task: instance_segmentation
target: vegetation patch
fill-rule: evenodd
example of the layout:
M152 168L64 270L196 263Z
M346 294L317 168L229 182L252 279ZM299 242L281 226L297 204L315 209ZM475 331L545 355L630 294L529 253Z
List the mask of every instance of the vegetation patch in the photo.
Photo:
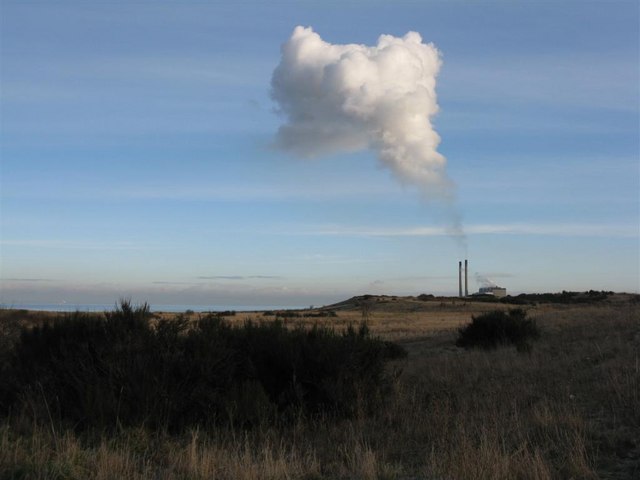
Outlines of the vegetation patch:
M522 309L514 309L507 312L499 310L489 312L473 317L471 323L459 329L459 335L455 345L465 348L475 348L494 349L500 346L509 345L515 345L519 351L531 349L530 341L539 338L539 330L534 320L528 319L526 311Z
M521 294L516 296L507 296L499 299L501 303L512 304L538 304L542 303L551 304L593 304L602 302L606 300L615 293L611 291L600 291L590 290L582 292L563 291L559 293L525 294Z
M144 426L175 431L195 426L207 428L219 425L254 426L294 417L299 414L348 417L373 410L391 385L384 366L388 360L405 354L403 348L370 336L366 325L339 332L321 326L288 328L281 321L258 323L247 322L240 326L232 326L217 314L211 314L191 324L183 316L175 320L153 320L147 304L136 307L124 300L115 310L99 317L75 313L47 324L24 330L4 363L0 385L0 409L5 415L12 412L31 415L46 423L52 418L65 420L78 427Z
M459 333L453 330L428 330L419 319L428 319L435 328L434 311L444 316L451 312L451 301L428 312L383 316L375 312L369 325L376 335L393 329L412 327L405 337L410 354L388 395L381 389L384 401L366 415L295 415L296 407L282 409L283 421L240 430L237 423L219 419L213 429L200 425L178 432L138 425L118 428L73 429L74 425L60 416L50 395L46 396L52 416L47 415L40 388L36 383L31 404L16 403L11 414L0 419L0 479L168 479L269 480L284 478L293 480L330 479L461 479L522 480L640 478L640 371L638 367L640 311L632 295L617 297L607 304L533 307L528 312L545 331L529 355L521 355L513 348L501 348L488 354L480 348L461 353L450 348ZM253 402L262 406L271 400L250 395L258 385L249 383L238 389L247 393L229 415L236 415ZM0 327L7 315L30 326L52 323L57 316L33 313L22 319L0 309ZM489 306L469 303L454 313L457 321L486 312ZM360 312L339 310L337 324L360 316ZM178 337L188 337L190 329L200 328L195 322L187 324ZM7 330L12 339L9 359L21 337ZM45 421L35 422L28 406L33 405ZM0 384L9 381L6 372L0 372ZM354 328L351 335L359 337L359 328ZM208 328L223 328L216 326L217 319Z

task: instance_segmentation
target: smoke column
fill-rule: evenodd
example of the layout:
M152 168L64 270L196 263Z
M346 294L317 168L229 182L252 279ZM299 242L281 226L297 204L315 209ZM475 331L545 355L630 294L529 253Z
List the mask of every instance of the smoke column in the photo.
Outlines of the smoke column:
M400 182L416 186L427 199L443 200L448 204L447 211L453 219L452 235L462 236L459 218L452 206L455 198L455 189L445 172L446 158L436 150L441 139L434 129L431 120L438 110L435 88L437 76L441 66L440 53L432 43L424 44L419 33L410 32L401 38L382 34L375 47L355 44L335 45L326 42L310 28L298 26L282 48L282 58L272 75L271 94L287 121L278 130L276 141L277 147L303 157L369 148L375 151L382 165L390 169Z
M498 286L494 281L487 277L476 272L475 276L476 282L482 287L496 287Z

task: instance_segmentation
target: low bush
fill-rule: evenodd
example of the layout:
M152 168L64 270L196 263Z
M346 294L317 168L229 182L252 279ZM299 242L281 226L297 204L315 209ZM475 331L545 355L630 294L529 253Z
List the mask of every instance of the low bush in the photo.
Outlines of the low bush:
M313 312L308 312L303 314L303 317L308 318L325 318L330 317L334 318L338 316L336 312L332 310L319 310L321 311Z
M525 351L531 348L530 341L539 338L539 330L534 320L528 319L526 311L522 309L514 309L507 312L499 310L489 312L473 317L471 323L459 329L459 335L456 343L457 347L493 349L505 345L515 345L519 351Z
M418 295L417 299L421 301L427 301L434 300L435 298L435 296L431 294L421 294L419 295Z
M287 310L283 310L281 311L276 311L275 314L277 318L287 319L292 318L302 318L302 316L299 312L295 311Z
M503 297L498 300L502 303L519 305L545 303L562 304L589 304L602 303L615 293L611 291L598 291L591 290L583 292L564 291L557 293L525 294L520 294L514 297L510 296Z
M219 317L223 318L225 317L234 316L236 315L236 311L230 310L226 310L224 311L209 311L203 312L207 315Z
M402 347L371 337L365 325L339 332L323 327L289 329L280 321L232 326L217 314L207 315L194 324L182 318L172 321L151 319L148 305L134 307L124 300L115 310L99 317L76 313L54 322L22 331L19 341L14 346L0 382L0 412L24 412L48 423L53 418L67 421L77 427L145 426L178 431L196 425L204 428L222 424L230 424L247 427L293 417L299 413L344 416L372 410L382 399L390 384L385 368L386 361L406 354Z

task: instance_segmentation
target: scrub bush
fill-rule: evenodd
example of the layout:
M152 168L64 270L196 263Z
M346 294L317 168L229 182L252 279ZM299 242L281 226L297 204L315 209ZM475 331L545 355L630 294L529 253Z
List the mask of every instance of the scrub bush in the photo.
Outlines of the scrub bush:
M507 312L499 310L489 312L473 317L471 323L459 329L459 333L456 346L466 348L475 348L494 349L499 346L510 345L515 345L519 351L528 351L531 347L529 341L537 339L540 333L535 321L526 318L527 314L524 309L514 309Z
M211 314L191 324L182 316L175 320L152 320L148 304L136 307L123 300L114 311L99 317L76 313L49 324L23 330L12 352L0 384L0 409L3 413L22 412L47 423L53 418L66 421L79 428L92 427L106 428L144 425L151 428L179 431L196 425L205 428L225 424L247 427L293 418L300 413L308 415L350 416L372 410L382 399L391 384L384 368L387 361L407 354L402 347L371 337L365 325L342 332L319 326L289 329L280 321L232 326L217 314Z

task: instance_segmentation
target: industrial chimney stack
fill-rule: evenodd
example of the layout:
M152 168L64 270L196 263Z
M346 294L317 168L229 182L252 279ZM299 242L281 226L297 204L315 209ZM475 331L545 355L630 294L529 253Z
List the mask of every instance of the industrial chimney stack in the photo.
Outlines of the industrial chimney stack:
M459 297L462 297L462 263L463 262L459 261Z
M465 259L464 273L465 275L465 297L468 297L468 260Z

